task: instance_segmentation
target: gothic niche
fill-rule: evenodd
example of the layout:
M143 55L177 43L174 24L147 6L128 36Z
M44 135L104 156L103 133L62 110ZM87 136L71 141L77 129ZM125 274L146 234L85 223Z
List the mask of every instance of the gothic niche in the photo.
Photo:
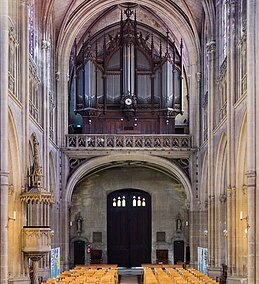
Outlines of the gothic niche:
M117 24L107 28L90 37L83 43L74 44L70 65L71 74L70 87L70 124L69 133L104 134L117 134L124 133L135 134L168 134L175 133L175 117L182 112L182 42L177 50L177 46L169 38L169 32L165 36L153 29L145 26L137 21L136 13L128 6L121 14L121 19ZM80 117L81 121L76 121L75 117Z

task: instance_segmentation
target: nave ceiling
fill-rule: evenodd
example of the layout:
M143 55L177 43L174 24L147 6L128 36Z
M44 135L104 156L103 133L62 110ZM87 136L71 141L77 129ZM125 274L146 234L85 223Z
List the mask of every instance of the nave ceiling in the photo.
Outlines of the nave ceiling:
M200 41L199 37L202 29L203 7L210 0L202 1L185 0L175 1L154 1L146 0L141 2L137 1L126 2L117 0L107 1L58 0L48 1L53 8L55 16L56 44L60 58L63 54L68 54L68 45L70 50L75 39L79 42L85 42L91 36L107 27L120 21L120 15L128 3L136 10L138 22L150 28L159 32L165 36L169 31L169 38L179 46L181 39L183 39L185 49L183 53L185 65L191 65L189 56L199 52L200 45Z

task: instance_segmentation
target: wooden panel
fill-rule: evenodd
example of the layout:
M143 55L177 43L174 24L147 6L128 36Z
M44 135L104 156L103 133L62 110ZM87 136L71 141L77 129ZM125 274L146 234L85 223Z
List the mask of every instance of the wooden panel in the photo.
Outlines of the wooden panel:
M166 264L168 264L168 250L164 249L166 250L159 249L161 250L156 250L156 253L157 263Z
M91 249L90 254L90 263L93 264L101 264L102 262L102 250L97 250Z
M138 191L125 190L121 191L118 191L109 195L108 200L108 262L116 264L120 266L126 267L139 266L143 263L147 263L151 261L151 211L150 196L146 193ZM118 197L122 198L122 195L125 201L125 207L121 206L113 206L113 200L117 200ZM133 206L133 196L136 196L136 203L138 197L145 201L139 206ZM145 207L141 205L145 203Z

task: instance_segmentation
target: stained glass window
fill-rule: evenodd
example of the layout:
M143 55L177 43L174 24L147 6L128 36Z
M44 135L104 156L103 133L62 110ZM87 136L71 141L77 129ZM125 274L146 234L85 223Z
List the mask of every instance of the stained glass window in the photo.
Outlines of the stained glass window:
M34 58L35 52L35 6L33 2L28 5L28 13L29 21L28 25L29 31L29 51L30 55Z
M227 53L227 5L226 0L223 1L222 10L222 63L226 57Z

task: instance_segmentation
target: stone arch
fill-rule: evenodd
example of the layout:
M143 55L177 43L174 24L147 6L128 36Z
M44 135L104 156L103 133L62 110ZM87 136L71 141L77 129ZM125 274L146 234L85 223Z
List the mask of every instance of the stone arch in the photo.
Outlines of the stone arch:
M96 15L111 6L110 2L102 1L97 2L99 3L93 3L88 5L84 5L70 20L66 19L63 23L62 32L60 32L61 37L58 38L57 46L59 62L64 64L64 54L65 58L69 58L70 54L75 38L79 31L96 17ZM195 28L195 24L190 20L192 23L186 20L186 14L185 17L178 11L180 10L175 9L174 5L170 6L164 0L162 3L158 3L148 0L142 1L144 5L155 11L159 10L164 18L169 20L168 23L175 26L175 30L183 30L181 35L186 43L186 48L193 48L196 50L189 50L189 53L198 57L199 51L199 36ZM112 4L117 5L125 2L120 0L115 0ZM133 0L132 3L138 3L138 0ZM193 19L191 15L188 15L189 19ZM197 62L194 58L193 62ZM68 67L68 61L66 63Z
M55 194L55 190L54 190L56 187L56 167L54 161L54 156L52 151L50 151L49 156L49 191L52 191L54 195Z
M97 172L105 168L110 168L125 162L130 163L138 162L143 164L143 166L149 167L174 177L184 186L186 193L188 201L190 204L190 210L192 210L192 195L191 184L189 179L183 170L177 166L177 165L166 160L158 157L143 155L139 155L136 154L132 155L114 155L103 157L91 159L91 160L81 165L72 175L69 179L67 183L64 195L64 200L70 204L73 190L77 183L79 181L88 174L93 172L93 171Z
M216 15L215 6L212 0L204 0L206 1L202 1L203 9L204 9L205 19L206 22L208 27L209 40L215 41L215 19Z
M217 249L215 252L215 263L219 268L223 264L227 264L227 245L226 241L227 231L227 174L227 137L225 133L222 133L219 141L216 158L216 162L214 182L215 194L215 213L216 241L215 239Z
M247 231L248 229L247 224L249 224L249 219L245 219L248 215L247 192L247 177L246 175L247 163L247 113L245 113L242 120L239 135L238 137L236 161L236 221L236 254L242 256L237 259L237 269L241 275L245 271L247 271L248 245L247 247ZM240 212L242 211L244 219L241 222L240 217Z
M237 178L236 183L237 187L243 187L243 185L247 185L246 180L246 163L247 143L247 113L245 113L243 117L240 129L238 141L237 150L237 165L236 163Z
M226 171L227 153L226 154L227 146L227 138L225 133L223 133L220 139L216 159L216 163L215 182L215 188L220 190L219 191L215 193L219 195L224 194L226 194L226 186L224 189L224 185L226 180ZM220 187L217 187L217 183L219 186Z
M175 31L179 32L177 37L177 41L180 41L181 36L184 44L183 54L184 60L183 64L186 70L186 75L189 87L187 92L189 108L187 113L194 118L190 122L190 133L194 133L198 126L197 124L199 109L197 108L198 94L197 90L199 83L197 79L197 75L200 71L200 39L197 30L190 13L186 14L180 9L177 9L175 4L170 5L164 0L158 3L154 1L146 0L142 4L155 11L160 11L160 17L165 20L169 30L173 26ZM98 3L94 2L89 3L86 5L81 5L73 15L73 17L69 18L69 11L67 14L62 24L60 35L57 42L57 73L56 73L58 82L57 89L57 93L63 95L57 98L65 103L59 104L63 108L60 112L61 117L59 118L60 128L61 130L59 134L68 132L68 109L66 108L68 99L68 90L67 85L69 70L69 60L74 42L76 37L80 35L85 26L89 26L94 19L105 9L111 6L111 2L103 1L99 1ZM117 5L125 2L121 0L113 0L112 5ZM193 136L195 140L194 144L198 144L197 136ZM140 3L136 0L133 0L132 3ZM190 92L193 96L188 96Z
M8 246L9 256L13 256L8 259L9 273L13 276L21 275L23 270L22 265L17 265L17 263L22 263L21 248L22 241L20 233L23 225L23 207L19 197L21 193L22 189L22 168L20 156L20 150L19 145L20 145L17 133L17 128L13 114L9 108L8 119L8 143L9 177L8 212Z

